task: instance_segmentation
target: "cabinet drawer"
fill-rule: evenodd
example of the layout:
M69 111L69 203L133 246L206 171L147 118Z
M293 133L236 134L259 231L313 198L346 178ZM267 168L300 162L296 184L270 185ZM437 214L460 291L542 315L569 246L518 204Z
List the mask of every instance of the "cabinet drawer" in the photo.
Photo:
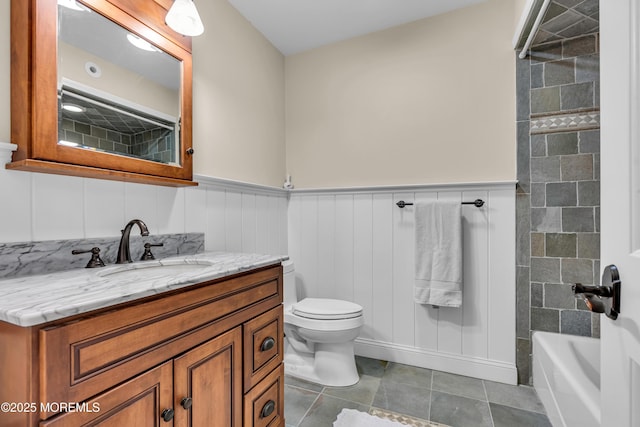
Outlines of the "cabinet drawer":
M269 374L248 393L245 395L244 404L244 425L249 425L255 427L277 427L284 426L285 422L284 417L284 364L279 364L281 365Z
M244 389L246 393L253 387L283 361L283 310L281 305L247 322L243 325L244 345Z
M40 330L41 366L41 402L79 402L173 357L269 309L280 305L282 285L279 266L230 279L213 282L209 285L196 287L186 291L150 301L136 304L74 322ZM46 418L51 414L40 414Z

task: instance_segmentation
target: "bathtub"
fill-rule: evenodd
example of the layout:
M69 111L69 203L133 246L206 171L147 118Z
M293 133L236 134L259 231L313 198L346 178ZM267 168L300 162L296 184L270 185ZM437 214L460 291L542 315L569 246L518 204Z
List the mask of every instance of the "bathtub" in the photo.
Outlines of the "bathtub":
M544 332L534 332L533 337L533 377L534 387L545 408L550 421L554 427L600 427L600 339Z

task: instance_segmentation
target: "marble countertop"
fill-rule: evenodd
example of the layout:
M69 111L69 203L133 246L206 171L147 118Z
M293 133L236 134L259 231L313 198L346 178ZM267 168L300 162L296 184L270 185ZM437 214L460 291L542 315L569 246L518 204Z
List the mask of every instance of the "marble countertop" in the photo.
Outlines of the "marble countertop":
M289 258L285 256L218 252L209 252L192 255L167 258L161 260L136 262L131 264L113 265L101 268L81 269L9 279L0 280L0 320L24 327L35 325L169 291L265 266L277 264Z

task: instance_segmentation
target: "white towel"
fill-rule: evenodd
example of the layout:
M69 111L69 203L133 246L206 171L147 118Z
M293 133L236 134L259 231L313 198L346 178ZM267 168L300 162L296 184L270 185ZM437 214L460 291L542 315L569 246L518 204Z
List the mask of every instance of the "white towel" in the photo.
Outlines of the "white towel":
M414 298L415 303L452 307L459 307L462 302L462 272L463 268L462 257L462 239L461 202L456 202L433 201L435 202L418 202L414 204L415 214L416 250Z

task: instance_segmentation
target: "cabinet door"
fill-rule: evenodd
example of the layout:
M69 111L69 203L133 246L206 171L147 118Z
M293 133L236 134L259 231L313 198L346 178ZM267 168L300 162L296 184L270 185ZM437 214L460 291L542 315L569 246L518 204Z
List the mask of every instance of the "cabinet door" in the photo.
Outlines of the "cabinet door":
M74 407L75 410L62 414L50 420L41 422L41 427L66 427L89 426L112 427L132 426L141 427L156 427L161 424L168 427L173 425L171 420L160 423L162 411L172 409L173 385L173 374L171 362L167 362L118 386L113 389ZM58 412L59 408L53 411Z
M213 427L242 427L242 337L241 328L238 327L197 347L174 360L174 396L175 416L174 423L175 427L198 427L202 426Z

